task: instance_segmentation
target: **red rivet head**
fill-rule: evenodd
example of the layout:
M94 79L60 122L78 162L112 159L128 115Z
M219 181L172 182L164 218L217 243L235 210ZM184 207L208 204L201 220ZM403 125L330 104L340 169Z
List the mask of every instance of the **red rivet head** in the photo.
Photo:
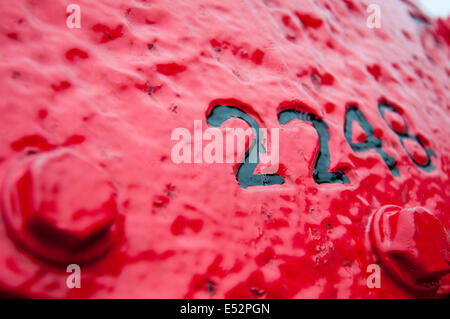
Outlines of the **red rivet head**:
M80 263L89 261L103 254L111 246L116 232L115 221L117 210L115 198L115 192L107 176L95 166L72 151L61 150L54 152L33 156L20 163L6 177L1 194L2 213L15 239L36 255L55 262L68 263L76 262Z
M383 265L394 278L410 289L423 292L434 292L439 288L440 278L450 272L450 237L446 230L437 218L427 210L420 207L406 209L396 206L388 205L382 207L376 211L372 218L370 228L370 235L372 243Z

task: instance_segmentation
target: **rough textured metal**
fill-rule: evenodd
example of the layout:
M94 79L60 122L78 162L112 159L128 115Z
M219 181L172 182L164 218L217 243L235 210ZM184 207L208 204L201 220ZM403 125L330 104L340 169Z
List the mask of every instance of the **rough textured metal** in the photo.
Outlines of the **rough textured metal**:
M370 217L387 204L405 208L422 207L434 215L444 231L450 227L449 209L450 193L448 177L450 172L449 61L450 21L430 21L408 1L298 0L196 1L98 1L77 0L81 8L81 29L66 28L66 6L72 1L52 0L0 1L0 82L0 180L3 186L21 163L54 156L63 149L69 149L93 170L102 172L116 194L115 241L103 256L82 265L82 288L69 289L66 285L67 271L60 259L50 261L21 241L19 231L8 227L5 200L12 187L1 186L2 216L0 220L0 290L3 295L35 297L95 297L372 298L411 298L424 293L405 284L370 238ZM241 109L254 118L262 128L280 128L280 164L277 172L270 167L257 167L257 171L278 173L285 184L241 188L236 179L236 164L175 164L171 159L171 131L179 126L193 130L194 120L201 120L203 129L208 128L208 114L219 101ZM97 204L97 193L92 187L89 170L83 173L68 163L63 164L63 172L74 168L81 180L61 191L70 198L87 183L85 196ZM368 4L380 4L382 28L369 29L366 25ZM370 289L366 284L367 265L381 265L381 288ZM432 297L441 297L450 293L450 276L440 272L441 281L433 285ZM50 171L42 173L43 184L66 178L64 173ZM279 122L280 111L295 110L299 118L284 124ZM328 132L328 161L315 161L326 153L317 131ZM220 126L224 133L227 127L248 127L237 117ZM444 255L422 260L438 260L445 271L449 248L443 245ZM63 201L67 211L85 204ZM436 235L426 228L417 230L424 237ZM426 265L421 268L434 273L434 265ZM333 180L324 171L341 176ZM63 261L71 260L65 249Z

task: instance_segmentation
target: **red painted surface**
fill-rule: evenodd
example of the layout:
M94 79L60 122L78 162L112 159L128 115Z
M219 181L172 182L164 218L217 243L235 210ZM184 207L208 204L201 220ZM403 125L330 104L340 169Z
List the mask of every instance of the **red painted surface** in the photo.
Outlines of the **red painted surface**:
M385 298L444 297L450 293L448 242L450 190L449 101L449 26L448 21L429 21L409 3L400 1L290 1L286 0L244 1L135 1L77 1L81 8L81 29L66 28L66 7L71 1L26 1L0 2L0 75L0 180L1 184L0 255L0 292L7 296L97 298L101 297L278 298ZM213 101L232 101L254 117L262 128L280 128L280 164L278 172L286 182L282 185L241 188L234 175L235 164L174 164L171 159L171 131L179 126L193 130L194 120L203 120L203 130L208 127L205 116ZM297 121L281 126L276 119L280 109L296 100L327 123L330 135L330 171L344 170L350 184L317 184L312 176L319 147L317 133L310 123ZM393 176L377 151L353 152L344 136L345 107L356 104L374 128L374 135L383 141L383 150L397 160L400 177ZM405 139L405 148L411 153L416 165L404 150L396 133L406 128L422 145L435 151L432 172L419 169L428 159L419 142ZM66 263L81 263L82 287L74 290L66 287ZM378 2L382 11L382 29L366 28L367 4ZM368 264L381 265L381 288L369 289L366 284ZM378 102L385 99L398 110L385 118L392 128L380 117ZM220 129L246 126L241 120L229 120ZM363 131L354 130L356 142L367 140ZM385 219L386 205L399 206ZM422 283L431 279L433 289L422 289ZM389 241L376 237L386 232Z

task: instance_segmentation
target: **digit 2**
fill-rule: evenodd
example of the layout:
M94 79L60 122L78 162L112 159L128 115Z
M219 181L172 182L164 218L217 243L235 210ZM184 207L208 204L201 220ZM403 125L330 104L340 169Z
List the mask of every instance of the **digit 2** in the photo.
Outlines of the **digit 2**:
M248 114L237 107L224 105L215 105L207 116L207 121L210 126L220 127L224 122L233 117L241 119L247 123L253 130L255 135L255 138L245 153L245 160L239 167L237 174L236 173L237 180L240 186L245 189L251 186L260 186L279 185L284 184L284 180L279 174L254 174L254 171L258 164L260 159L259 156L260 152L264 153L265 150L262 144L261 130L256 120L254 119ZM255 158L255 154L257 159L255 163L250 163L250 158Z
M328 125L320 118L311 113L299 111L295 109L282 110L278 115L279 123L284 125L295 119L299 119L299 120L312 123L319 136L319 141L320 149L315 164L315 168L313 173L313 177L316 183L320 184L323 183L350 183L350 182L347 176L344 172L329 172L330 160L329 144L330 136L328 129Z

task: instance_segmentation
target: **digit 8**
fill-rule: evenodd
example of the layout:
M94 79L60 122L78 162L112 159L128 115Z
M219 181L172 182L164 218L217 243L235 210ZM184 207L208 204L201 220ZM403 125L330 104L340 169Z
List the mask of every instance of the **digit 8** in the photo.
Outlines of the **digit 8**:
M424 171L431 171L435 169L435 167L432 161L432 156L436 157L435 152L431 149L424 146L422 142L417 135L411 134L405 120L399 111L387 102L381 102L379 105L379 111L381 116L388 126L399 138L401 144L404 150L413 163L420 169ZM425 164L418 163L415 157L410 153L406 147L404 141L407 139L411 139L420 145L425 152L427 157L427 160ZM404 124L404 128L400 129L391 123L386 119L386 115L387 111L393 112L399 115L402 119Z

